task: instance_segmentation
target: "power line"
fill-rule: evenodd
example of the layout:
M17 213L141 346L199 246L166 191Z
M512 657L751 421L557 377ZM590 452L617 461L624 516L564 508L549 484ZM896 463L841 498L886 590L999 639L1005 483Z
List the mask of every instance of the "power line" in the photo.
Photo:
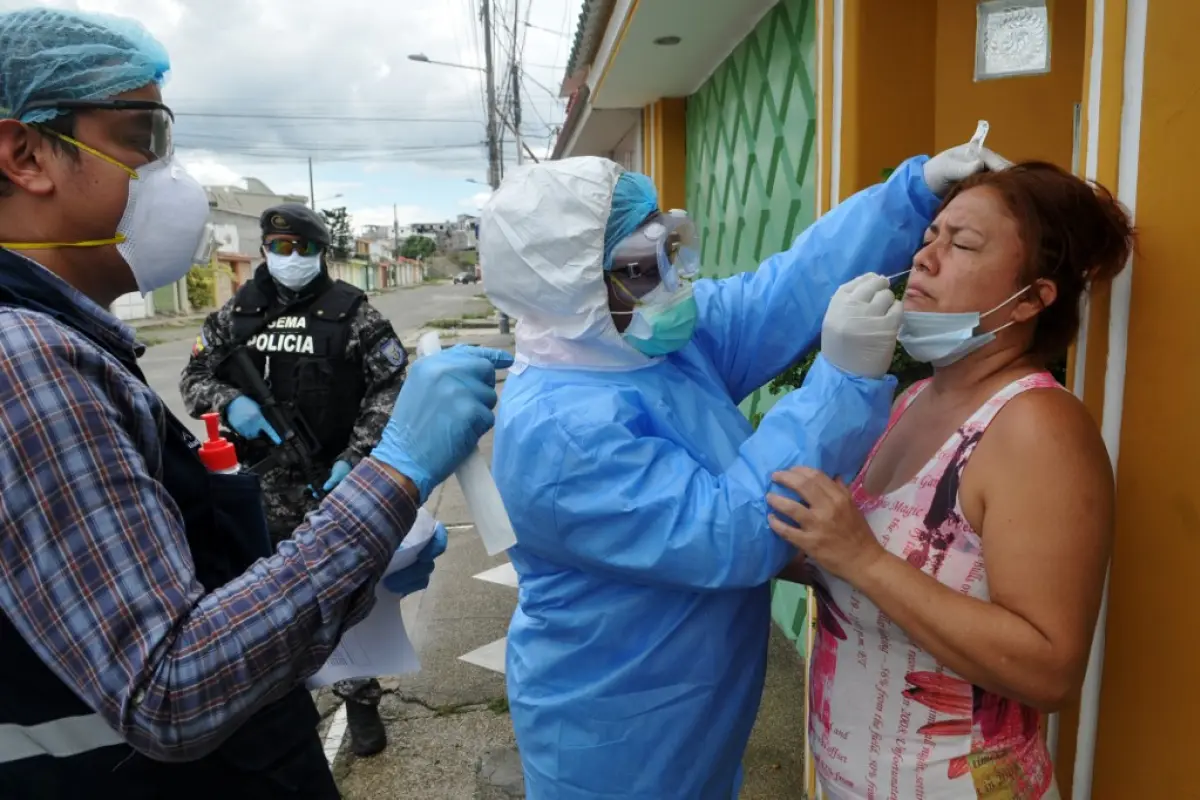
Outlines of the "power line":
M370 146L354 145L330 145L306 143L300 143L293 145L261 145L251 144L245 145L232 142L216 141L188 141L177 144L180 149L205 149L223 152L260 153L305 153L309 154L322 153L392 153L435 154L446 153L457 150L474 150L482 148L482 144L460 145L445 147L391 145Z
M557 93L547 87L539 81L530 75L523 73L523 76L528 78L532 83L543 91L557 102L562 102L562 98L559 97Z
M242 157L257 161L261 160L302 162L311 157L322 163L394 161L444 165L449 164L465 164L478 165L484 162L482 155L474 157L465 154L445 153L417 153L402 151L359 152L339 151L328 153L313 153L309 151L260 151L205 147L185 147L180 149L233 157Z
M552 127L545 120L538 109L536 104L530 99L529 106L533 111L536 118L547 128ZM524 88L527 96L529 95L528 87L524 84L524 80L522 80L522 88ZM522 73L522 78L527 77Z
M301 120L310 121L365 122L391 122L414 123L422 122L435 123L479 123L478 119L464 118L404 117L387 116L371 117L355 117L336 115L325 115L315 114L311 115L264 113L216 112L177 111L173 113L177 117L257 119Z
M569 38L568 34L562 32L547 28L525 21L523 25L527 28L530 28L565 38ZM564 3L564 16L566 13L566 7Z

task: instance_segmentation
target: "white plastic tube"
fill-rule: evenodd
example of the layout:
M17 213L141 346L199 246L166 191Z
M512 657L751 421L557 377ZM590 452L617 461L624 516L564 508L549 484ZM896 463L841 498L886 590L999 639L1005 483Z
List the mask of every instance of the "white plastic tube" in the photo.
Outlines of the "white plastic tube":
M516 544L515 534L487 462L477 446L456 471L455 475L458 480L474 520L475 527L481 538L488 554L493 556L505 551ZM441 351L440 338L436 332L430 332L420 338L418 344L418 357L425 357Z
M990 128L990 126L987 120L978 120L977 128L972 138L969 142L970 152L977 159L980 155L980 151L983 146Z

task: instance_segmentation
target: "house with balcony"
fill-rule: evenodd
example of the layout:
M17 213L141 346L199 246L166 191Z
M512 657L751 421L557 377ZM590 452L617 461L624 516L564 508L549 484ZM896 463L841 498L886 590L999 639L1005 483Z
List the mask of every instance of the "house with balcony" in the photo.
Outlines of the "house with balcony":
M1085 402L1102 430L1118 483L1117 532L1108 588L1084 687L1073 706L1052 719L1047 735L1064 798L1107 800L1198 797L1191 761L1197 738L1191 730L1200 695L1192 653L1200 612L1187 593L1200 558L1200 466L1200 380L1189 367L1200 345L1191 299L1200 264L1190 192L1200 177L1189 132L1200 119L1199 3L1187 0L746 0L585 0L562 88L569 110L554 156L604 155L654 178L664 207L687 207L701 230L704 273L715 278L754 268L843 198L877 181L905 157L950 147L970 137L979 118L991 122L988 145L1013 160L1046 159L1106 185L1134 212L1142 242L1132 264L1111 286L1097 287L1085 306L1085 324L1068 365L1069 387ZM773 591L775 619L804 656L812 634L812 605L801 587L778 582ZM762 390L747 402L746 413L763 412L774 398ZM811 771L803 780L811 797L818 791Z

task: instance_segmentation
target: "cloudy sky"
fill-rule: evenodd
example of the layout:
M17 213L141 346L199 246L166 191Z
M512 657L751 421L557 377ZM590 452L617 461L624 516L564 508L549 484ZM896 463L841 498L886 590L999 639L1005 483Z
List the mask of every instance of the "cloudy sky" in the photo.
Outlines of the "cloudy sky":
M173 66L163 95L176 114L176 143L182 159L203 184L233 184L250 175L277 191L309 195L308 157L312 157L318 207L347 206L356 225L392 222L394 203L401 222L442 220L463 212L474 213L487 194L483 73L415 62L406 56L421 52L431 59L470 65L484 64L478 0L42 0L0 0L0 10L42 5L118 14L138 19L167 46ZM507 67L514 44L513 15L519 9L515 44L524 64L523 132L532 151L541 158L553 141L551 130L563 121L564 105L555 97L562 78L582 0L493 0L499 29L495 38L500 100L507 98ZM505 164L514 164L512 135L507 136Z

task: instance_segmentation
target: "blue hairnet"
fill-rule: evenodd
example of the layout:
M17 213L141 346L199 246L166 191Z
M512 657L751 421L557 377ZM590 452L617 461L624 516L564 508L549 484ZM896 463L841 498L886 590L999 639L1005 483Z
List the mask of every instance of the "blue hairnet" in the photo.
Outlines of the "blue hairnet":
M625 172L619 177L615 187L610 214L607 222L604 245L604 266L606 270L611 268L613 251L623 240L636 231L639 226L653 213L659 208L656 188L650 178L644 174L633 172Z
M59 115L55 109L35 109L24 113L21 108L30 101L61 100L100 100L162 81L169 68L169 58L163 46L140 24L130 19L99 14L36 8L0 14L0 116L19 119L27 123L45 122Z

